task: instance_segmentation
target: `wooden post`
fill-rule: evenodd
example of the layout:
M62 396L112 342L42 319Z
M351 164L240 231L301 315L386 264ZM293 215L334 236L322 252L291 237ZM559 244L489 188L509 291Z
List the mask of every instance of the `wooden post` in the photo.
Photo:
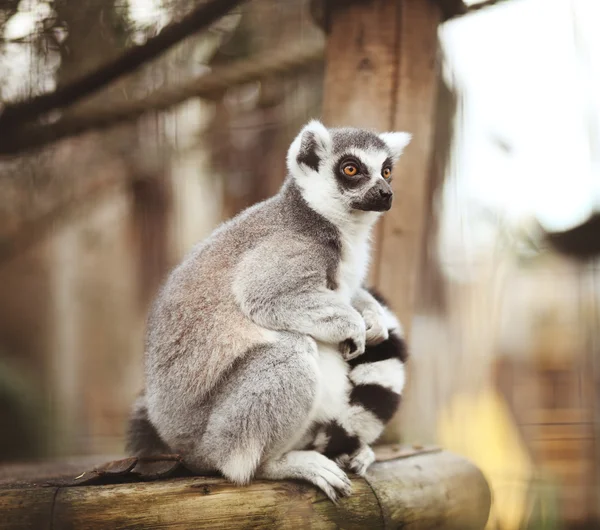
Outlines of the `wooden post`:
M437 84L436 56L437 52L437 29L440 18L439 8L432 2L420 0L371 0L336 8L330 19L330 32L326 53L325 92L323 106L324 121L330 126L356 126L384 130L404 130L413 133L413 139L395 170L395 200L391 211L386 214L378 227L378 238L370 278L390 300L406 328L410 328L418 263L419 245L423 229L423 218L433 135L433 123Z
M377 228L370 279L389 300L408 333L411 325L426 207L425 203L432 149L436 93L438 85L437 54L437 29L442 16L435 2L423 0L370 0L335 8L329 15L330 31L326 54L325 92L323 106L324 121L329 126L357 126L383 130L403 130L413 134L413 139L394 172L395 197L392 209L383 218ZM387 439L398 438L397 421L393 421Z

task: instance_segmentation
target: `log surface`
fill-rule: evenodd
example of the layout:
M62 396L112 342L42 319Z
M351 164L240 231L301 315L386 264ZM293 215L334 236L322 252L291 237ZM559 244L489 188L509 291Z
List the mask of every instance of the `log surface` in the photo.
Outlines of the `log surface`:
M0 469L0 529L54 529L145 528L152 529L309 528L326 529L333 528L358 529L399 528L409 525L411 529L446 528L467 530L483 529L489 513L490 495L488 486L480 471L468 461L449 452L437 451L377 463L372 466L366 479L354 478L353 495L334 506L320 491L307 484L288 481L257 481L246 487L237 487L222 478L208 477L179 478L149 482L133 482L98 486L44 487L43 483L51 476L56 477L59 470L72 478L76 466L72 462L63 467L54 463L50 469L42 464ZM92 462L88 458L81 470L87 469ZM93 464L100 464L105 459L97 459Z

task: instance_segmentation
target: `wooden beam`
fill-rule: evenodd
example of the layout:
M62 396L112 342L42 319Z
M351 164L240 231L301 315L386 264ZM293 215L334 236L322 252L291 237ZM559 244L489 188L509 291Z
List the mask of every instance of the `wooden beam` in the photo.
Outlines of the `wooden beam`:
M441 9L443 21L457 16L464 15L467 11L467 7L463 1L464 0L435 0Z
M413 138L395 170L396 190L393 208L383 217L380 253L376 262L378 270L378 288L391 299L394 309L409 334L416 290L421 244L424 231L424 217L427 210L426 199L432 156L435 112L438 84L437 51L438 47L437 32L440 16L437 6L431 2L419 0L400 0L399 44L399 66L393 103L393 129L412 132Z
M351 125L386 130L393 126L394 103L393 98L396 89L398 66L398 11L399 3L392 0L371 0L358 3L349 3L346 7L337 2L335 10L331 15L331 26L326 49L326 65L323 110L323 117L328 126L346 126Z
M438 3L421 0L369 0L364 2L347 4L333 3L327 16L329 35L326 52L326 68L323 110L324 122L330 126L354 126L385 130L404 130L413 134L413 139L394 171L395 195L393 206L376 228L372 265L369 279L388 299L409 335L413 313L427 208L426 201L433 147L434 119L439 77L437 58L438 44L437 31L442 15ZM386 434L385 440L391 442L399 440L399 421L396 417Z
M28 483L0 484L0 526L4 529L51 528L57 530L75 528L97 529L110 528L180 529L289 528L373 528L400 528L408 525L416 530L435 528L441 529L483 530L490 510L490 491L486 481L477 468L461 457L441 451L373 464L366 479L353 478L353 495L344 499L336 506L315 488L306 483L285 481L257 481L245 487L237 487L219 477L197 477L91 486L45 487L38 485L46 474L43 464L35 463L20 471L27 476ZM90 461L82 469L89 469ZM73 473L73 465L67 467Z
M405 130L413 133L413 140L394 172L396 193L392 210L385 215L377 230L370 280L387 296L408 332L410 328L418 267L419 247L424 224L425 200L431 154L434 110L437 84L437 30L441 13L435 3L419 0L371 0L337 7L329 14L330 32L326 52L326 68L323 110L323 119L328 126L356 126L384 130Z
M366 2L350 3L344 7L338 2L334 12L327 14L330 29L326 50L326 66L324 86L323 119L327 126L352 126L370 128L381 131L391 130L393 126L394 106L394 96L397 86L398 64L398 30L399 4L391 0L373 0ZM378 268L376 260L370 270L369 282L373 285L378 285ZM380 226L378 226L374 240L373 256L378 255Z

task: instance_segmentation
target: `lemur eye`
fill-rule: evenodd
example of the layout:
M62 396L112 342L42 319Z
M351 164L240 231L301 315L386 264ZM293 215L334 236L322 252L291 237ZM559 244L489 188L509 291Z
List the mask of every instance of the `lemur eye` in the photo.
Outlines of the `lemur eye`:
M343 172L348 176L352 176L356 175L358 171L357 167L353 164L346 164L343 168Z
M383 177L387 179L391 176L391 169L389 168L384 168L382 172Z

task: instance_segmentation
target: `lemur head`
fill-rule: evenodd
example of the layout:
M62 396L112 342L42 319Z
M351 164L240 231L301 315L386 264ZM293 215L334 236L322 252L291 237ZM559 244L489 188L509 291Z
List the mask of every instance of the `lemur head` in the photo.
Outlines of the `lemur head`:
M287 161L289 172L301 189L304 197L312 208L331 219L338 219L367 212L381 212L389 210L392 204L393 192L391 187L392 169L412 137L408 132L390 132L378 134L367 130L350 128L328 129L318 121L311 121L301 131L291 145L288 152Z

